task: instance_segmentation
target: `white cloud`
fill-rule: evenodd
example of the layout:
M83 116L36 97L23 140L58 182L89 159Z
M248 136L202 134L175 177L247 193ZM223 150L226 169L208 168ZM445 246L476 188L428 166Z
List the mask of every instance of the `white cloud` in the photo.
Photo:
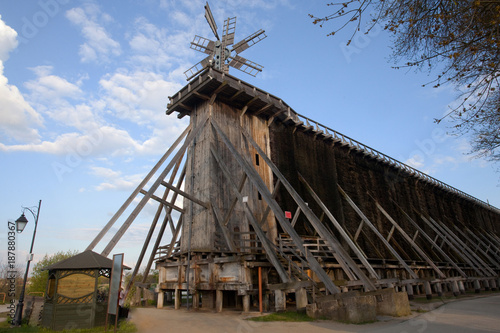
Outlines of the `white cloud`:
M0 14L0 62L4 62L9 58L9 53L13 50L18 46L17 33L15 30L5 24Z
M79 52L82 62L96 62L103 61L108 62L111 56L119 56L121 53L121 48L119 43L111 37L109 33L105 29L98 21L108 23L112 21L111 17L105 13L101 13L99 8L95 5L88 4L83 8L74 8L67 11L66 16L71 22L81 28L81 32L86 42L80 46L80 50Z
M4 66L3 62L7 60L10 52L17 47L18 43L17 38L17 32L3 22L0 15L0 110L0 139L4 142L10 139L19 142L35 142L40 139L40 135L36 129L32 128L34 126L42 126L42 118L29 104L24 98L17 87L8 83L8 79L4 74Z
M140 174L132 175L123 175L121 172L112 170L112 169L101 167L91 167L91 173L96 176L106 180L94 188L98 191L111 190L128 190L135 189L145 176Z

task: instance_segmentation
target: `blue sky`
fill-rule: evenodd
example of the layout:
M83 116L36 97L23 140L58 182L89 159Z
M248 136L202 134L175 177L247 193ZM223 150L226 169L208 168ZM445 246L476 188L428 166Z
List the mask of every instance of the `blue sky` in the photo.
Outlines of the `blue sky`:
M195 34L212 39L212 34L204 18L204 1L147 0L138 1L0 0L0 199L0 241L5 244L8 219L14 220L21 214L21 206L33 206L43 199L35 248L36 258L62 250L84 250L90 242L187 125L187 120L165 115L168 98L186 84L183 72L205 56L188 47ZM466 138L449 136L449 123L435 124L432 119L441 117L455 101L458 93L451 85L435 89L421 86L433 78L426 73L392 69L389 61L391 37L378 28L367 35L359 34L349 46L345 46L350 30L328 38L328 25L322 28L312 24L308 14L322 15L329 12L325 1L260 0L256 1L227 0L209 2L220 31L224 18L237 16L236 42L261 28L265 29L268 37L241 55L264 66L264 71L255 78L235 70L230 73L282 99L297 112L364 143L495 206L500 207L499 176L492 164L468 157L469 146ZM125 252L125 263L133 265L156 206L148 205L112 253ZM19 260L28 251L34 220L28 212L29 226L18 238ZM5 249L1 248L0 262L5 262ZM95 251L103 250L104 241Z

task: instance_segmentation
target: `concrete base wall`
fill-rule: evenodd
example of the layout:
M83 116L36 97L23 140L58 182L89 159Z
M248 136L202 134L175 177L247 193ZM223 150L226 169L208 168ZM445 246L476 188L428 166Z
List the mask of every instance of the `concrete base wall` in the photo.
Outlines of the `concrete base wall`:
M325 318L333 320L357 324L367 322L376 321L377 307L376 297L372 295L361 295L357 292L349 292L346 293L331 295L318 299L316 303L307 305L306 310L309 317L316 318Z
M409 305L408 294L405 292L397 292L392 288L388 288L367 293L367 295L371 295L375 296L376 300L376 307L377 315L385 315L397 317L406 316L411 314L410 303Z

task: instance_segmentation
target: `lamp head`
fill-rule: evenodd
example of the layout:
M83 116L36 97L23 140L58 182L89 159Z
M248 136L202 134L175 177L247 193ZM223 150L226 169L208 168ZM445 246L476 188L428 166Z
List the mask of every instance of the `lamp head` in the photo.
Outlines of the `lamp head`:
M24 213L15 221L16 223L16 229L18 233L21 233L24 229L28 222L27 218L26 218Z

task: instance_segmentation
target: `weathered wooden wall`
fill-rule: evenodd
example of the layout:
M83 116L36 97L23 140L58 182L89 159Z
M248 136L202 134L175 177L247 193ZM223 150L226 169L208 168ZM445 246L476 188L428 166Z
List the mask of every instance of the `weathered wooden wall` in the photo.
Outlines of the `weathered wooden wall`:
M415 177L411 177L401 170L380 162L348 147L323 141L314 137L313 133L294 131L294 126L287 126L280 122L274 122L271 127L271 155L273 161L315 212L320 216L321 212L298 178L298 173L302 174L335 217L347 230L351 235L355 234L361 219L342 197L337 188L337 182L384 236L388 234L392 226L375 205L375 200L411 235L416 231L399 208L400 207L429 234L433 235L432 230L423 223L419 216L420 213L445 223L454 231L454 224L459 226L463 224L474 230L481 228L488 232L500 234L500 215L476 203L444 190ZM393 258L385 246L365 227L357 240L369 258ZM391 244L407 260L415 259L415 255L396 232ZM281 190L278 200L282 206L293 212L297 207L285 191ZM307 236L312 230L303 218L299 218L298 231ZM324 218L324 222L330 226L328 219ZM428 244L420 244L425 248ZM336 235L335 229L330 227Z
M211 125L207 122L195 143L189 147L185 187L187 193L194 193L197 198L205 202L213 203L220 212L221 217L226 216L235 197L233 190L211 154L211 146L215 149L230 171L235 184L239 184L243 176L243 172L223 142L214 135ZM216 121L234 146L238 148L249 163L253 165L270 189L272 185L272 174L268 166L257 159L255 149L244 140L238 129L240 122L252 135L259 145L269 152L269 131L266 121L261 118L247 115L240 116L235 110L226 104L218 102L211 104L207 101L198 106L191 116L191 122L198 127L208 114ZM204 252L217 252L225 249L217 247L217 239L221 240L223 237L211 211L185 198L184 207L188 207L183 221L192 221L191 251ZM242 195L248 197L248 204L259 222L263 218L266 205L253 185L246 181L242 191ZM226 227L239 238L249 238L248 234L239 237L240 233L249 231L248 221L241 205L236 205ZM269 214L263 229L268 231L271 239L276 239L276 223L273 214ZM184 227L182 233L183 240L188 240L188 228ZM181 252L188 251L188 243L185 241L181 243ZM194 176L194 190L191 189L191 176ZM194 174L190 165L194 155ZM193 205L193 219L191 215L191 205ZM236 247L241 246L237 241Z

